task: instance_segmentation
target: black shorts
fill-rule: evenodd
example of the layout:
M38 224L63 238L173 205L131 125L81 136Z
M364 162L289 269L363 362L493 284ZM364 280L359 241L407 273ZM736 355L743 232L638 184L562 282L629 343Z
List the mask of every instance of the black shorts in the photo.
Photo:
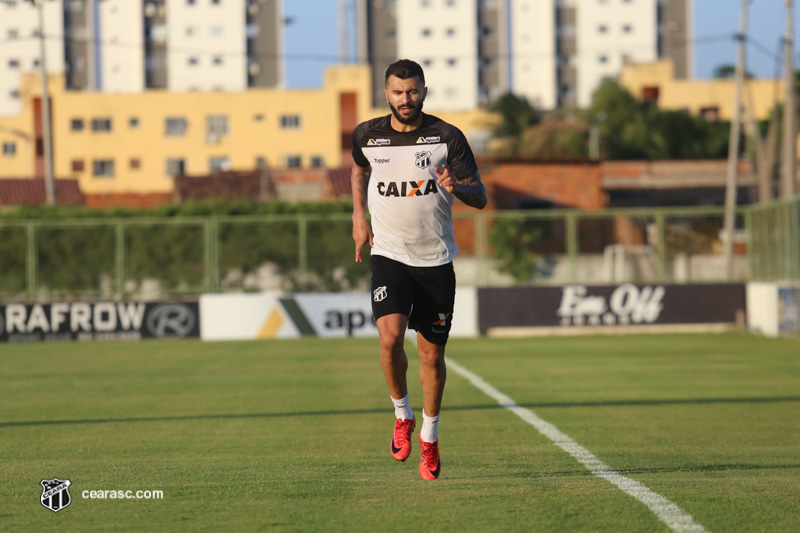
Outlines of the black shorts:
M443 346L448 340L454 308L455 288L455 276L452 263L434 267L412 267L380 255L372 255L370 261L372 276L372 308L375 319L390 314L399 313L409 317L408 327L417 331L429 342Z

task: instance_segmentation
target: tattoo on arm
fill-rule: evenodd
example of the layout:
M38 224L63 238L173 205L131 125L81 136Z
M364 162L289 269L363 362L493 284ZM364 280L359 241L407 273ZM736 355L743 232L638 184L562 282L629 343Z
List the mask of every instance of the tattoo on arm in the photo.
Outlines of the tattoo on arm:
M463 179L458 180L453 195L467 205L478 209L482 209L486 205L488 200L485 187L482 182L478 170L473 175Z
M368 184L371 173L371 167L361 167L354 164L351 175L351 182L354 202L360 202L362 206L366 202Z

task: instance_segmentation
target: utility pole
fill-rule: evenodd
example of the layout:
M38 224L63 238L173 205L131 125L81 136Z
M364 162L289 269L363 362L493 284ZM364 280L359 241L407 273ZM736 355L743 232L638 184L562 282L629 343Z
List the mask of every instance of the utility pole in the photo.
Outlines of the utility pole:
M784 106L783 129L783 160L781 178L781 196L785 199L791 198L795 192L797 157L796 142L797 138L796 111L794 79L793 44L793 0L785 0L786 12L786 31L784 41L784 59L785 63L784 74L786 89L786 94Z
M745 45L747 25L747 6L750 0L742 0L741 5L739 33L735 36L738 41L738 55L735 73L734 115L730 131L726 187L724 221L724 250L727 279L731 280L733 276L733 244L737 189L737 174L739 143L741 124L742 87L743 83L745 66Z
M52 145L51 128L51 120L46 56L46 50L44 28L44 4L45 0L34 0L34 4L38 10L40 53L41 54L40 63L42 84L41 107L41 113L43 140L44 172L46 203L51 206L56 204L56 195L53 171Z

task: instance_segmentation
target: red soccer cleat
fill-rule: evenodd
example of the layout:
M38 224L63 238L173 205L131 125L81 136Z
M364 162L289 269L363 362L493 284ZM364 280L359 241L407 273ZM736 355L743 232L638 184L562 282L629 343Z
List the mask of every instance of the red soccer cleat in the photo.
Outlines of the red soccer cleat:
M422 478L426 480L434 480L438 479L441 469L441 463L439 455L438 441L433 443L427 443L420 439L421 457L419 467L419 471Z
M394 431L390 449L392 457L398 461L405 461L411 453L411 436L415 428L416 423L415 419L396 419Z

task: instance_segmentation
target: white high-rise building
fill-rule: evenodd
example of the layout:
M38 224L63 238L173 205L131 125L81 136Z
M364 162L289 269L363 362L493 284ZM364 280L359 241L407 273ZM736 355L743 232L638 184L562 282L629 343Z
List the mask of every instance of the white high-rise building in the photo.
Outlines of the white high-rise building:
M433 109L468 109L474 107L478 97L477 71L478 57L477 12L473 9L464 9L455 2L413 2L403 5L404 10L397 18L397 37L403 51L403 57L416 58L422 65L427 78L434 81L428 84L429 89L425 104Z
M39 71L41 58L39 32L39 16L38 9L28 2L18 1L14 3L0 2L0 116L16 115L20 113L22 105L20 91L22 73ZM46 56L48 70L52 72L64 73L64 46L63 41L49 37L53 35L61 35L63 31L63 9L59 2L46 2L43 11Z
M577 80L577 104L582 107L588 106L595 89L604 78L614 77L621 71L625 61L650 62L658 59L658 12L659 2L655 0L619 0L589 1L576 2L576 38L577 50L575 57Z
M281 87L284 83L282 53L282 0L45 0L44 7L48 73L65 74L68 89L120 93L136 93L148 89L160 89L174 91L199 90L241 91L249 87ZM0 4L0 116L18 114L20 110L20 74L38 69L39 43L35 36L39 26L37 7L24 0L3 0Z
M687 77L691 71L692 37L690 19L692 0L359 0L359 59L373 66L373 100L381 105L385 67L398 58L415 59L423 65L430 94L425 106L431 110L454 110L469 109L491 102L506 91L523 96L541 109L588 105L594 91L604 78L617 76L625 60L648 61L667 56L675 62L677 77Z

